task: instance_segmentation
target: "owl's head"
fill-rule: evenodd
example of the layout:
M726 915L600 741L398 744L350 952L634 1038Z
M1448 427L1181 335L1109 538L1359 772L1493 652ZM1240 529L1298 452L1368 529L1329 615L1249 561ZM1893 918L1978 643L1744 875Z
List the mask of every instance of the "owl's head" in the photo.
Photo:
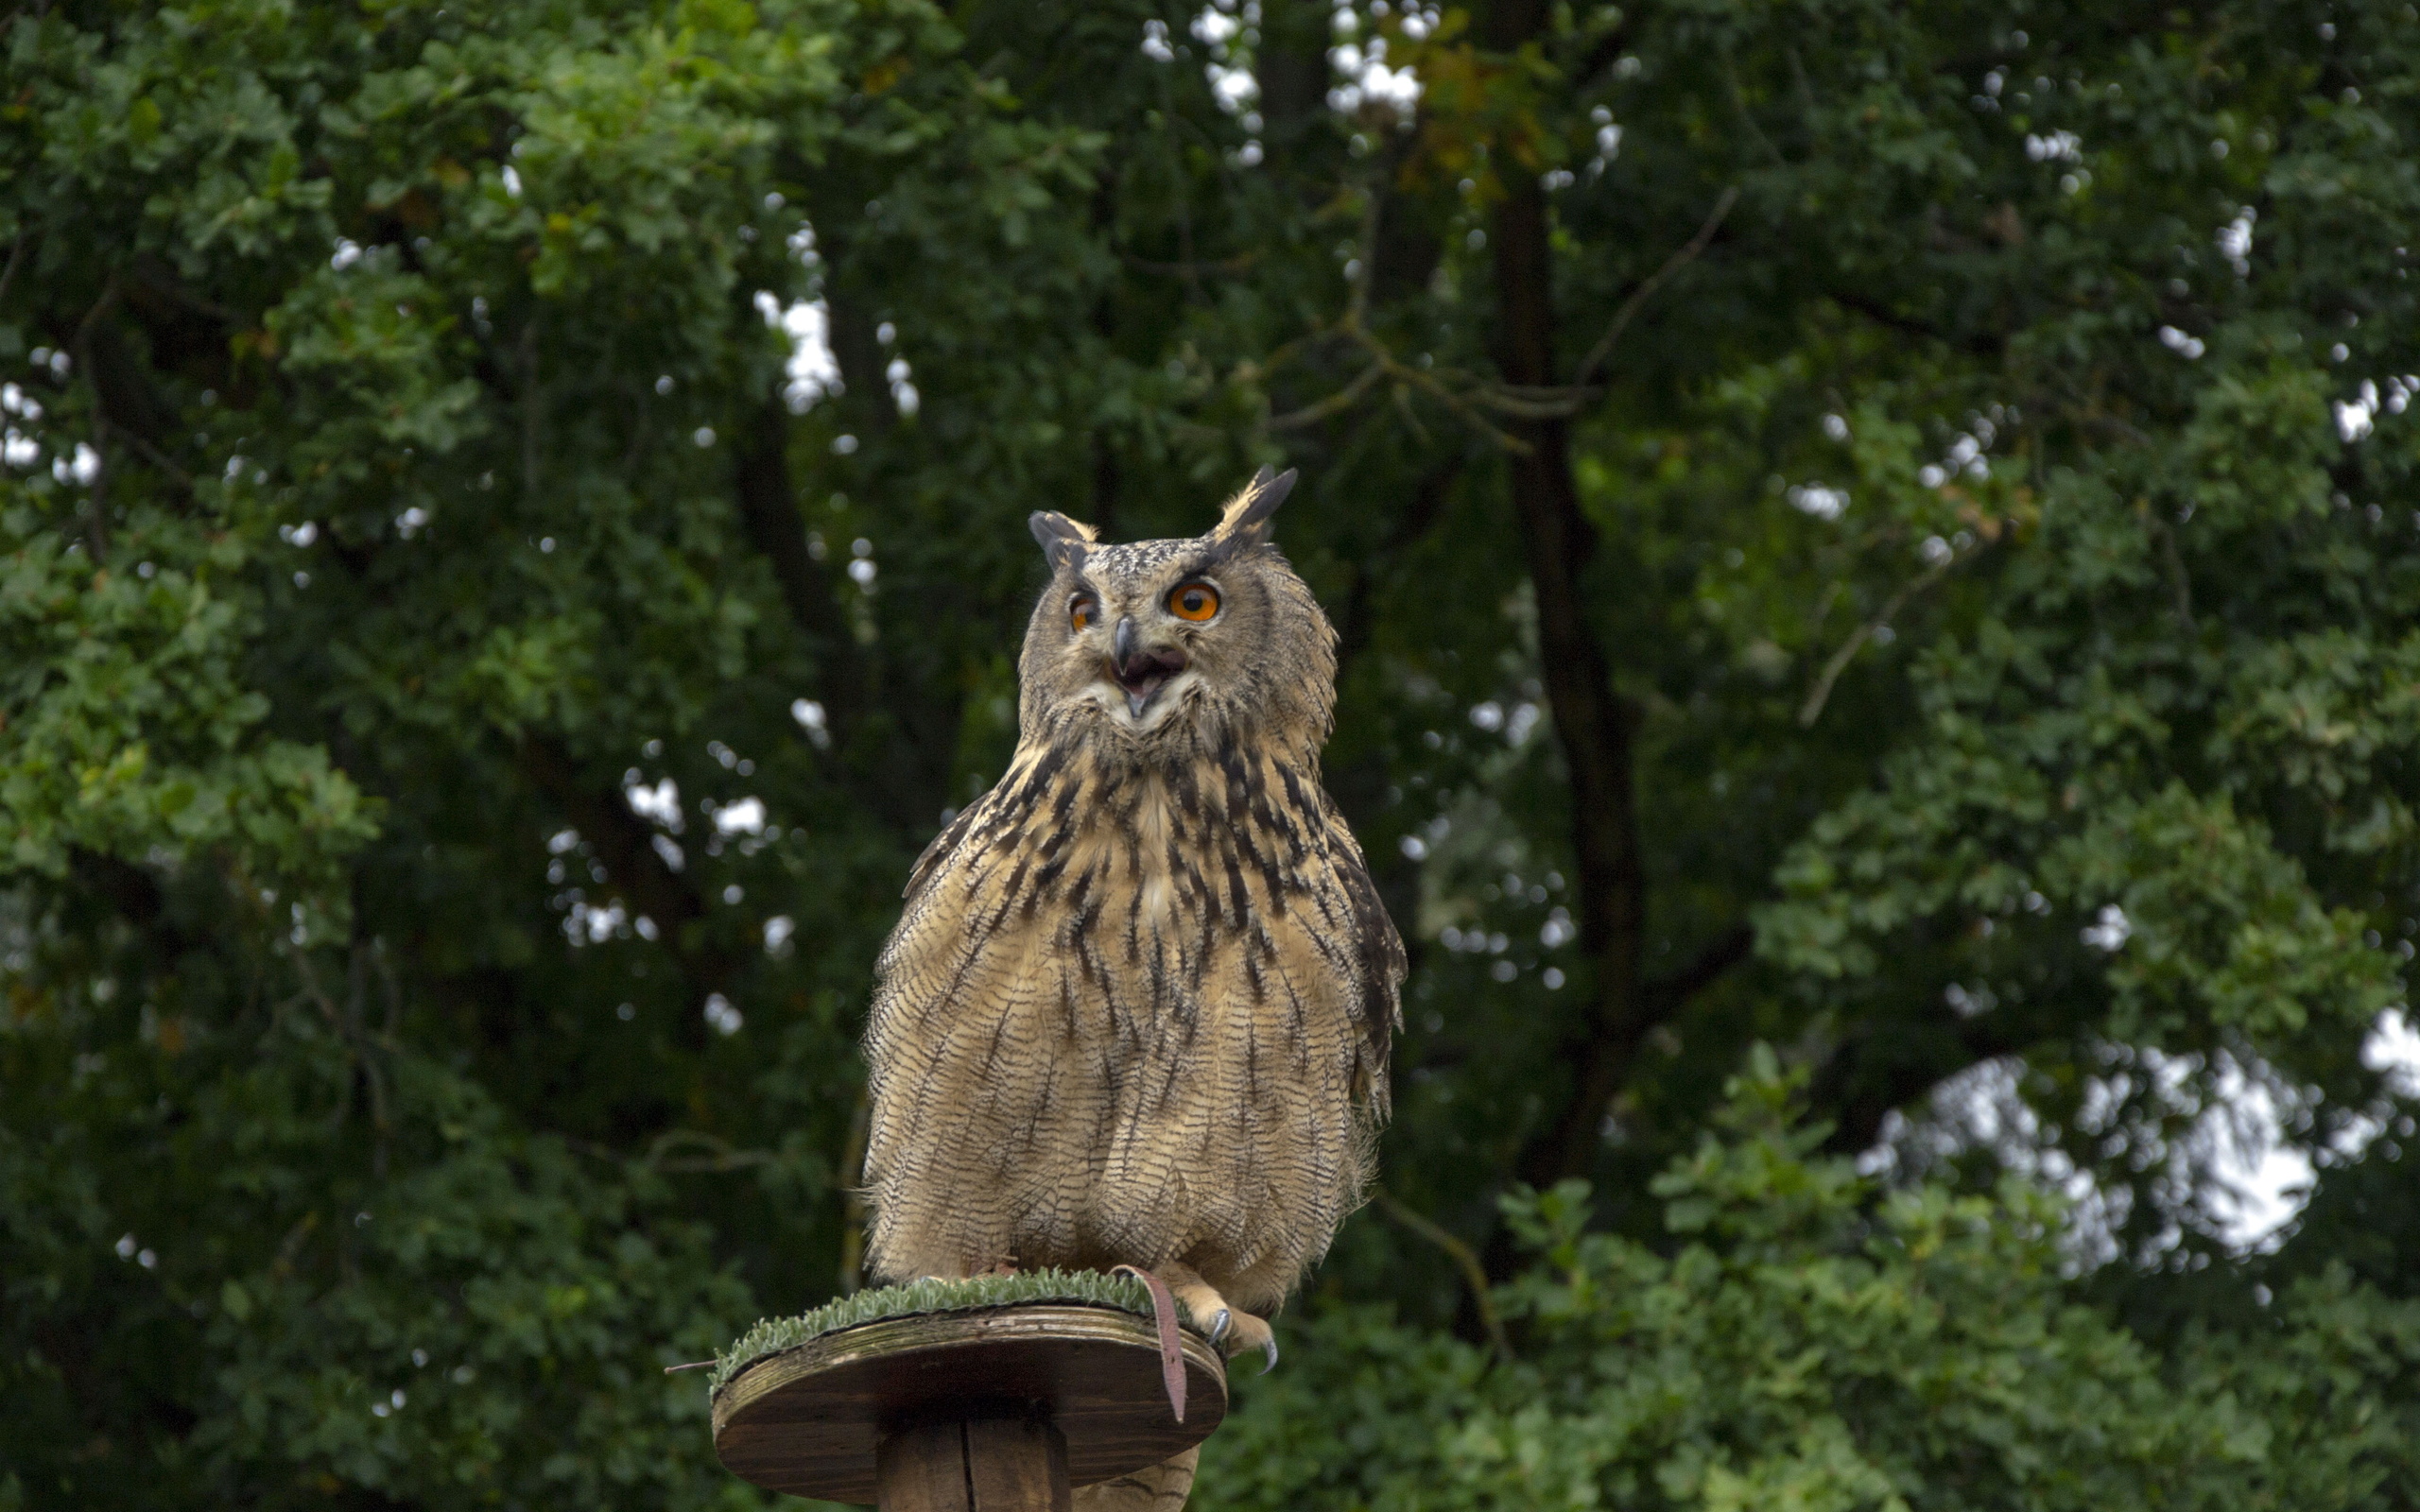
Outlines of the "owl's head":
M1075 736L1124 743L1139 755L1213 747L1244 733L1323 741L1333 713L1336 635L1310 592L1269 540L1270 519L1297 476L1264 469L1225 507L1215 527L1196 538L1105 545L1091 527L1055 512L1037 512L1029 522L1054 573L1030 620L1020 664L1022 735L1028 743Z

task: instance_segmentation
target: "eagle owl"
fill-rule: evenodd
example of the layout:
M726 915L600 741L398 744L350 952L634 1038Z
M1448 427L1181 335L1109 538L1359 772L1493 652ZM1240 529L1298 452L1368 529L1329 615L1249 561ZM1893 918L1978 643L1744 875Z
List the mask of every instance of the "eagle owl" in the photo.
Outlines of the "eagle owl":
M883 1280L973 1275L1003 1265L1153 1269L1228 1349L1273 1348L1266 1321L1362 1196L1388 1099L1388 1054L1406 959L1355 841L1320 782L1320 752L1332 726L1336 635L1309 591L1268 539L1270 517L1295 479L1263 469L1203 537L1112 545L1056 512L1031 518L1054 576L1030 618L1020 662L1020 741L1005 776L936 838L911 871L903 918L881 954L870 1022L869 1261Z

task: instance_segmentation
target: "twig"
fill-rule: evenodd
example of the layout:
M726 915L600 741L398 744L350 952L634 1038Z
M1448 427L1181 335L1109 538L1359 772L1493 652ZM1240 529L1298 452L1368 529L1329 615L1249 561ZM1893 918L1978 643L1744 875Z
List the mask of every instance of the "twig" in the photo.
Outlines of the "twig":
M28 232L22 230L14 241L5 269L0 269L0 304L4 304L9 291L20 268L28 247Z
M387 1007L386 1022L381 1037L390 1051L395 1047L404 1009L401 987L395 976L383 936L373 936L372 943L372 960L381 981Z
M2078 423L2093 426L2113 433L2120 438L2148 448L2156 444L2149 435L2124 419L2104 410L2097 398L2082 389L2065 369L2053 369L2049 376L2070 398L2073 404L2072 418Z
M1471 402L1517 419L1547 420L1566 418L1580 410L1590 395L1590 390L1566 387L1542 387L1491 384L1472 391Z
M1190 282L1202 275L1219 276L1237 276L1249 270L1258 260L1259 254L1255 251L1219 260L1169 262L1148 259L1130 253L1120 253L1120 259L1128 267L1143 272L1185 279Z
M1728 46L1719 53L1722 74L1732 104L1751 135L1777 168L1787 168L1789 164L1757 123L1745 99Z
M1348 409L1381 379L1392 379L1400 388L1417 388L1446 406L1472 428L1506 451L1525 455L1533 448L1492 423L1474 407L1475 401L1526 418L1551 418L1569 413L1568 408L1536 409L1519 404L1492 400L1484 387L1475 386L1468 397L1452 389L1434 373L1402 362L1377 339L1359 328L1341 324L1331 333L1348 337L1363 348L1372 360L1343 388L1300 409L1270 417L1263 425L1270 430L1291 430L1314 424ZM1464 377L1448 369L1446 376Z
M1479 414L1465 398L1445 386L1435 373L1399 361L1383 344L1358 328L1352 334L1371 353L1376 365L1400 383L1421 389L1439 401L1478 433L1504 449L1518 455L1528 455L1532 449L1529 443L1499 429ZM1448 369L1448 376L1462 376Z
M1754 931L1743 924L1730 927L1709 940L1686 967L1673 975L1646 984L1644 997L1676 1007L1685 1004L1699 992L1713 984L1751 954L1754 942Z
M1710 214L1691 240L1668 257L1658 269L1635 288L1617 310L1611 323L1576 369L1572 387L1584 387L1589 384L1640 308L1668 280L1703 252L1740 195L1737 186L1726 187Z
M1289 339L1258 359L1247 358L1238 363L1231 373L1232 380L1240 383L1253 383L1265 379L1287 364L1302 350L1318 345L1334 337L1338 333L1328 328L1319 328Z
M735 1149L725 1141L698 1129L675 1129L666 1131L650 1143L648 1153L636 1162L649 1170L672 1174L720 1173L767 1164L776 1160L771 1151ZM702 1157L672 1158L667 1152L684 1145L700 1146L710 1152Z
M1362 331L1377 259L1377 242L1382 195L1374 188L1365 190L1365 202L1348 302L1344 324L1356 332Z
M84 367L89 379L91 364L85 354L88 349L91 331L99 318L115 303L120 294L120 284L117 273L113 271L106 279L101 293L94 304L79 319L70 341L80 366Z
M2173 525L2155 517L2152 522L2161 542L2171 586L2176 612L2183 627L2188 635L2197 633L2197 625L2192 607L2190 580L2184 563Z
M1581 400L1562 389L1535 390L1495 385L1453 369L1430 370L1404 362L1368 329L1366 319L1374 276L1382 197L1374 189L1368 192L1362 215L1357 261L1346 309L1334 324L1288 343L1261 362L1238 369L1237 378L1264 378L1300 348L1322 340L1341 338L1360 346L1371 361L1340 390L1311 404L1263 421L1266 430L1293 430L1315 424L1351 408L1380 380L1392 380L1396 404L1411 419L1408 391L1416 389L1441 403L1470 427L1505 451L1527 455L1532 449L1530 443L1489 421L1479 405L1517 419L1547 420L1569 415ZM1464 385L1460 392L1447 379Z
M88 483L85 506L87 544L95 564L107 562L110 541L107 496L112 478L109 441L112 426L92 352L91 336L97 321L117 301L121 292L118 273L110 272L101 295L76 326L72 340L76 367L92 392L92 416L98 468Z
M1368 335L1364 323L1375 258L1375 239L1380 195L1368 190L1357 241L1358 250L1344 314L1332 327L1310 337L1340 336L1355 341L1368 351L1374 360L1341 389L1319 401L1281 416L1273 416L1265 423L1269 430L1291 430L1314 424L1346 409L1391 370L1392 354ZM1259 367L1263 375L1276 368L1302 341L1283 346Z
M1433 444L1432 438L1419 419L1411 402L1409 386L1398 383L1392 387L1391 396L1402 417L1407 427L1424 447Z
M1462 1240L1395 1197L1381 1186L1374 1193L1375 1204L1390 1217L1443 1250L1461 1271L1471 1295L1476 1312L1498 1357L1509 1364L1514 1357L1484 1270L1476 1253Z
M129 270L130 275L142 288L211 318L231 329L241 329L247 322L236 311L188 289L170 272L161 270L145 259L139 259Z
M356 944L348 962L347 1001L341 1008L320 984L307 949L298 945L285 952L302 984L303 995L315 1005L350 1052L370 1092L372 1126L382 1150L390 1126L385 1076L377 1061L377 1046L362 1027L360 1008L364 988L360 969L360 951ZM353 1082L349 1076L332 1125L340 1126L351 1115Z
M1901 587L1873 619L1858 627L1827 662L1799 713L1796 720L1802 728L1810 728L1822 713L1835 682L1864 644L1895 616L1910 598L1944 576L1956 560L1955 557L1945 559Z
M168 475L177 484L190 491L194 484L193 475L138 434L118 426L118 431L144 457Z
M542 390L537 345L537 314L532 310L522 330L520 343L525 370L525 388L523 396L522 455L525 507L537 498L540 459L540 433Z
M1341 389L1302 408L1269 418L1265 427L1273 431L1296 429L1315 424L1349 407L1372 386L1386 374L1383 363L1374 361Z
M1197 266L1198 254L1190 212L1190 195L1174 132L1167 129L1166 123L1186 119L1174 106L1168 70L1155 70L1162 107L1163 129L1160 135L1170 171L1170 181L1176 188L1175 202L1182 261L1176 273L1184 282L1191 300L1198 304L1208 303Z

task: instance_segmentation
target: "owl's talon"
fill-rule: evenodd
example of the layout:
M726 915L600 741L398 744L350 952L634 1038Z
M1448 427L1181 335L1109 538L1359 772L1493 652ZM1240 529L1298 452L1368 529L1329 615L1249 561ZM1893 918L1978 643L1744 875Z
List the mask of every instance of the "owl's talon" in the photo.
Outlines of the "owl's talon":
M1266 1362L1260 1374L1266 1375L1275 1368L1279 1359L1279 1349L1277 1344L1273 1336L1263 1345Z
M1207 1332L1208 1342L1214 1347L1219 1346L1230 1331L1233 1323L1231 1311L1219 1308L1212 1320Z

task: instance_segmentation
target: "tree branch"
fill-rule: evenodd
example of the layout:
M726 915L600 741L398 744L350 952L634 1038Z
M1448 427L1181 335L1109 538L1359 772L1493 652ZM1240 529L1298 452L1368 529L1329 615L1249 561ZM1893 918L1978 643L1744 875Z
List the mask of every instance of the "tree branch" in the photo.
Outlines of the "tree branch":
M1457 1236L1401 1201L1382 1186L1374 1191L1374 1201L1382 1212L1444 1252L1461 1272L1477 1314L1499 1360L1509 1363L1515 1358L1499 1313L1493 1299L1491 1283L1477 1253Z
M4 268L0 268L0 306L5 306L5 301L29 249L31 233L29 230L21 230L17 237L13 240L9 256Z
M1695 235L1628 296L1616 311L1609 326L1577 367L1571 386L1583 388L1592 383L1601 364L1607 359L1635 314L1673 275L1703 253L1739 197L1738 188L1726 186L1713 209Z
M736 449L734 477L739 508L751 542L769 563L793 622L815 644L823 676L821 693L836 741L855 734L866 712L867 681L863 659L827 576L810 556L786 457L788 417L778 400L769 395L748 419Z
M1892 330L1935 341L1973 355L1990 357L1998 355L2003 345L1998 338L1988 335L1960 337L1915 318L1905 316L1876 300L1860 294L1831 289L1824 294L1836 305Z
M1873 618L1859 627L1827 661L1796 718L1802 728L1810 728L1822 713L1836 681L1864 644L1880 632L1916 595L1928 589L1962 563L1968 560L1999 538L2000 524L1987 519L1978 526L1982 539L1962 551L1954 547L1939 562L1900 587ZM2189 631L2192 626L2189 599L2180 596L2180 611Z
M1948 1078L1977 1064L2024 1050L2039 1037L2000 1011L1976 1019L1961 1020L1935 1000L1938 1017L1928 1014L1922 1021L1870 1023L1833 1052L1817 1074L1810 1097L1816 1108L1830 1108L1835 1126L1828 1145L1844 1153L1873 1147L1888 1114L1924 1097Z
M809 554L786 456L788 416L769 395L746 421L735 459L735 488L751 543L768 558L793 622L816 648L823 679L820 688L836 747L848 758L847 773L871 810L904 831L918 832L930 825L943 799L957 712L939 696L917 699L919 691L948 686L926 677L880 676L880 666L858 643L827 575ZM884 686L895 690L888 700L877 696Z
M1353 658L1369 644L1374 628L1374 598L1377 580L1400 557L1432 529L1441 516L1452 485L1463 471L1464 459L1457 455L1421 477L1404 512L1398 517L1388 540L1374 553L1354 564L1353 576L1339 615L1338 679L1340 683Z
M1167 262L1147 259L1135 254L1120 252L1120 259L1125 266L1141 272L1190 280L1204 276L1222 277L1239 276L1252 268L1259 261L1259 253L1255 251L1218 260Z
M517 753L524 774L561 807L569 821L592 845L612 886L637 913L655 922L661 940L700 995L727 987L735 964L705 936L705 906L695 889L656 851L654 829L632 813L619 790L600 791L584 778L569 752L548 736L530 734L522 739ZM683 1038L693 1047L703 1044L704 1022L692 1013L681 1017Z
M1900 587L1871 620L1859 626L1826 662L1796 718L1801 728L1810 728L1818 719L1839 677L1862 646L1892 621L1914 595L1939 580L1955 561L1954 557L1945 559Z
M1647 985L1646 995L1675 1011L1752 954L1754 936L1753 929L1744 923L1729 927L1706 944L1683 971Z
M81 886L103 901L141 935L153 954L155 970L171 971L182 954L202 946L202 940L183 931L170 915L166 898L154 876L145 868L114 856L78 847L69 849L68 873Z
M1300 408L1270 417L1264 423L1266 429L1272 431L1294 430L1313 425L1351 407L1368 389L1385 375L1382 363L1373 361L1340 389Z

